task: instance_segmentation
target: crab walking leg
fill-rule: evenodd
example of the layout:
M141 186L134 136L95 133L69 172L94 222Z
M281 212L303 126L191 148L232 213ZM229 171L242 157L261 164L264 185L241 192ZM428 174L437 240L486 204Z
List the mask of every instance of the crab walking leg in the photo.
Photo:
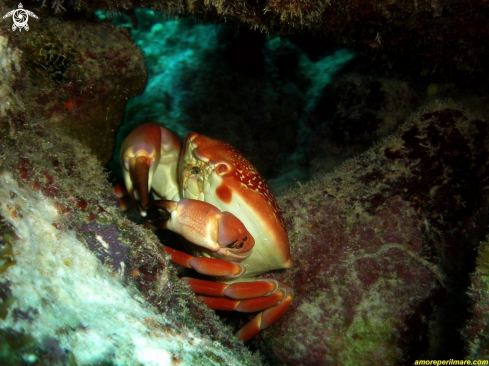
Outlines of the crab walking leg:
M289 286L275 280L261 280L228 284L191 278L182 278L189 286L192 291L198 293L203 293L208 296L197 296L197 300L202 302L210 308L215 310L249 312L261 311L257 316L235 334L245 342L278 320L289 310L293 297L293 289ZM171 255L170 262L193 269L202 274L227 278L236 278L242 276L245 272L245 268L240 264L212 258L195 257L180 251L164 246L165 253Z
M118 184L113 187L114 193L119 199L119 206L123 211L127 211L130 208L134 206L134 204L124 184Z
M112 187L115 195L119 198L123 198L124 197L129 196L129 194L124 184L118 184Z
M248 312L253 312L262 311L278 304L284 299L284 292L280 291L266 297L262 297L244 300L234 300L222 297L197 296L197 299L213 310L231 311Z
M268 327L277 321L287 312L290 307L291 303L293 299L293 291L294 290L290 289L286 296L279 304L268 309L260 313L253 319L236 333L236 337L240 338L245 342L253 337L262 330Z
M262 311L257 315L235 335L245 341L246 341L281 318L288 310L293 299L293 289L281 282L275 292L262 296L240 300L233 299L233 286L242 284L241 283L231 284L231 285L216 283L216 286L208 285L201 282L211 282L185 278L184 281L191 284L190 289L196 292L202 291L209 294L214 291L214 296L197 296L197 299L210 308L216 310L228 311L251 312ZM256 280L257 289L256 294L261 293L264 280ZM230 289L231 296L220 297ZM248 290L252 288L253 282L246 283ZM253 290L246 295L252 296ZM219 291L219 287L222 287L222 291Z
M280 285L278 281L269 279L254 281L250 280L249 282L240 282L229 284L186 277L185 277L181 279L189 286L192 291L201 295L216 297L227 297L236 300L242 300L255 298L259 297L268 296L278 291Z
M225 261L218 259L202 257L194 257L181 251L164 246L164 249L167 254L171 255L170 262L189 268L193 269L197 272L206 275L231 279L242 276L246 271L245 267L238 263Z

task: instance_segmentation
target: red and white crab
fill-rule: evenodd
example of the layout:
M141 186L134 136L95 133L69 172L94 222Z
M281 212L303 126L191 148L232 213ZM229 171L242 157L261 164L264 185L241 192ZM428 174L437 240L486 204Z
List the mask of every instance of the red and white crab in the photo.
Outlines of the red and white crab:
M287 234L278 205L263 179L256 170L235 148L221 141L193 133L187 134L183 148L175 135L164 127L149 123L139 127L126 138L121 149L121 159L127 191L144 217L148 208L158 208L168 211L170 218L152 221L153 225L174 231L183 237L185 248L191 255L166 247L166 252L171 255L171 262L193 269L202 274L218 277L219 282L188 278L183 279L205 304L213 309L260 313L237 333L238 337L246 341L282 317L290 306L293 296L293 289L279 281L250 278L268 271L292 267ZM150 202L148 196L151 191L156 200Z

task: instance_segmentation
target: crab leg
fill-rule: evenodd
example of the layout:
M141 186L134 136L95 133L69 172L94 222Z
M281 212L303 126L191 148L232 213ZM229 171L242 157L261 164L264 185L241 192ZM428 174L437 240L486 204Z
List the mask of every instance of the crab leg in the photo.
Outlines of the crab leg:
M281 318L288 310L293 298L293 292L292 288L283 283L273 280L261 280L228 284L185 277L181 279L189 286L191 291L202 294L196 298L210 308L215 310L249 312L262 311L235 334L245 342ZM241 264L217 259L201 257L195 257L180 251L164 246L165 252L171 256L170 262L193 269L202 274L227 278L235 278L245 274L245 269Z
M236 333L237 337L242 339L245 342L253 337L262 330L266 328L280 319L288 310L290 306L293 299L293 291L294 290L290 289L286 296L279 304L268 309L260 313L247 324Z
M206 275L218 277L228 278L230 279L242 276L246 271L245 267L238 263L225 261L218 259L203 257L194 257L181 251L170 248L164 245L164 249L167 254L171 255L170 262L189 268L193 269L197 272Z
M113 187L114 193L119 199L119 206L123 211L127 211L130 208L134 206L134 205L128 192L124 184L118 184Z
M215 310L230 311L251 312L262 311L235 334L240 338L245 342L250 339L262 330L279 320L288 310L293 299L294 294L292 288L280 282L275 281L278 285L275 292L263 295L260 295L268 284L268 280L257 280L256 282L236 283L230 285L217 283L217 285L225 286L224 291L222 291L223 297L216 290L217 296L197 296L197 299L210 308ZM190 290L197 292L202 291L210 294L210 289L205 287L201 282L211 282L207 281L183 278L185 282L190 283ZM247 295L239 294L241 285L245 285L247 288ZM235 300L240 297L246 299L240 300ZM239 295L234 297L235 292ZM257 295L254 299L252 295ZM256 286L255 290L252 286ZM209 285L212 290L212 285Z
M225 311L231 311L250 312L263 311L235 334L245 342L281 318L288 310L291 304L293 297L293 290L289 286L274 280L258 280L254 282L245 282L229 284L221 283L190 278L182 278L189 286L192 291L202 295L196 298L211 309Z
M222 297L197 296L197 300L202 302L210 308L216 310L228 311L253 312L262 311L278 304L284 299L284 292L280 291L266 297L261 297L244 300L234 300Z
M193 292L203 295L215 297L227 297L236 300L242 300L255 298L264 296L268 296L276 292L279 288L279 282L275 280L264 280L245 282L240 282L229 284L192 278L185 277L182 278Z

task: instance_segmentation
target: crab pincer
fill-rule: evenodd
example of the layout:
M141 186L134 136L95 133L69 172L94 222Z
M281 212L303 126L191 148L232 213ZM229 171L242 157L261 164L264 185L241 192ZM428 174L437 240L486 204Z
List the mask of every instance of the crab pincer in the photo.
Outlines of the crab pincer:
M120 158L122 165L124 179L127 191L142 216L146 216L146 210L145 208L149 201L149 192L152 191L158 198L175 199L179 199L178 186L175 178L181 145L178 139L172 132L165 128L152 123L148 123L139 127L126 137L122 145Z

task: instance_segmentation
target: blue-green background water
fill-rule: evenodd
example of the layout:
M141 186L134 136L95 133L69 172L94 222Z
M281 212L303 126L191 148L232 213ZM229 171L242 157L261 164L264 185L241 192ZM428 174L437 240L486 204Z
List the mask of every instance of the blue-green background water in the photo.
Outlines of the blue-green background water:
M322 122L314 116L323 94L334 74L355 57L354 53L345 49L314 47L308 52L289 40L226 24L208 24L198 23L188 18L174 20L152 10L138 9L136 13L138 29L133 29L128 18L121 14L112 19L116 25L130 27L134 42L140 46L145 58L148 71L147 85L144 93L130 100L127 105L123 124L119 130L113 158L108 169L118 175L120 145L127 134L143 123L157 122L172 130L182 139L188 132L193 131L223 140L235 146L255 165L274 190L278 191L310 177L307 146L318 125ZM99 17L104 18L108 14L98 13Z

